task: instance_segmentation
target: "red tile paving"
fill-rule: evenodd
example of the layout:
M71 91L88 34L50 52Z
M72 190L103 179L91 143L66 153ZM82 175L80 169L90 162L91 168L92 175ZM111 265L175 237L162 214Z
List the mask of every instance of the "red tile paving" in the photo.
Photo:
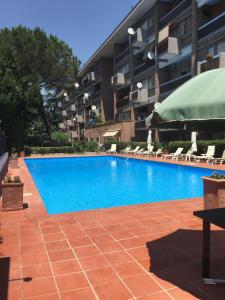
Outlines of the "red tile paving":
M36 300L76 299L133 300L202 299L225 300L225 286L207 286L202 283L201 274L201 221L192 215L193 210L202 209L202 199L191 199L130 206L54 215L48 215L44 205L24 162L20 159L20 169L8 171L12 174L19 174L25 183L24 200L29 206L22 211L12 212L0 212L1 233L0 256L2 262L6 262L8 256L10 263L8 276L10 281L4 283L8 288L7 300L19 300L25 299ZM212 272L225 277L224 253L225 249L225 233L214 226L213 237L214 243ZM202 163L201 167L219 168L224 170L224 166L212 166ZM5 269L7 271L7 263Z

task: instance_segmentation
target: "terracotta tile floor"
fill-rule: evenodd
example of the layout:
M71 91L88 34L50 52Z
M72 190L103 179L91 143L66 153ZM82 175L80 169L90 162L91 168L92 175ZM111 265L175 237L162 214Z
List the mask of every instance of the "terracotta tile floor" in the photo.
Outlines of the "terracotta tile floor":
M202 209L202 199L190 199L179 201L172 201L82 212L54 215L48 215L39 194L29 173L22 159L20 159L20 169L8 171L12 174L19 174L25 183L24 200L28 207L22 211L0 213L1 232L0 257L1 266L0 270L0 285L6 287L0 291L0 299L17 300L21 299L40 300L67 299L85 299L122 300L128 299L157 300L178 299L182 300L191 299L198 299L225 300L225 286L205 286L201 279L201 242L202 236L200 220L192 215L193 210ZM225 232L214 227L213 235L212 264L212 274L225 277ZM201 164L202 167L210 167L206 164Z

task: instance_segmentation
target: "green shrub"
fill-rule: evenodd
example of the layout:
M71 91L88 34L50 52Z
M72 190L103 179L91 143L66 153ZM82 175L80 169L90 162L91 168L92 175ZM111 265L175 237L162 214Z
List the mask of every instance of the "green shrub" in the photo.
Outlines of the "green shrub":
M53 142L54 143L59 146L63 146L68 142L69 138L69 137L68 133L58 132L60 131L56 131L51 134L51 138Z
M65 153L80 153L84 152L84 149L82 145L77 143L72 147L73 146L55 147L31 147L31 153L34 154L41 154L43 155L48 154Z
M89 141L91 142L86 142L84 145L85 151L90 152L94 152L98 150L98 143L94 142L93 142Z

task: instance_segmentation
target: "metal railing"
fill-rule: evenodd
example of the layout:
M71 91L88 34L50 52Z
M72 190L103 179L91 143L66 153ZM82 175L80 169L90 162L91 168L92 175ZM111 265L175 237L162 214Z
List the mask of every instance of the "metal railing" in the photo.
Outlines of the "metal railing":
M198 37L199 39L204 37L208 35L214 31L219 29L225 26L225 12L223 12L223 13L202 25L202 26L198 28Z

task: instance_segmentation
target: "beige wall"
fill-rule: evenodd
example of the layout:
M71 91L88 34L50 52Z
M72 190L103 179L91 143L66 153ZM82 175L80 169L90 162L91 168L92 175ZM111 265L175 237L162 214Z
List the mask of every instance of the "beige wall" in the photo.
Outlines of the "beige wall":
M107 125L103 125L98 127L86 129L85 132L85 137L90 141L92 138L94 142L98 140L100 143L104 143L104 139L103 134L108 131L111 130L118 130L120 131L120 135L118 135L121 141L130 141L134 138L135 134L134 129L134 122L123 122L114 124Z

